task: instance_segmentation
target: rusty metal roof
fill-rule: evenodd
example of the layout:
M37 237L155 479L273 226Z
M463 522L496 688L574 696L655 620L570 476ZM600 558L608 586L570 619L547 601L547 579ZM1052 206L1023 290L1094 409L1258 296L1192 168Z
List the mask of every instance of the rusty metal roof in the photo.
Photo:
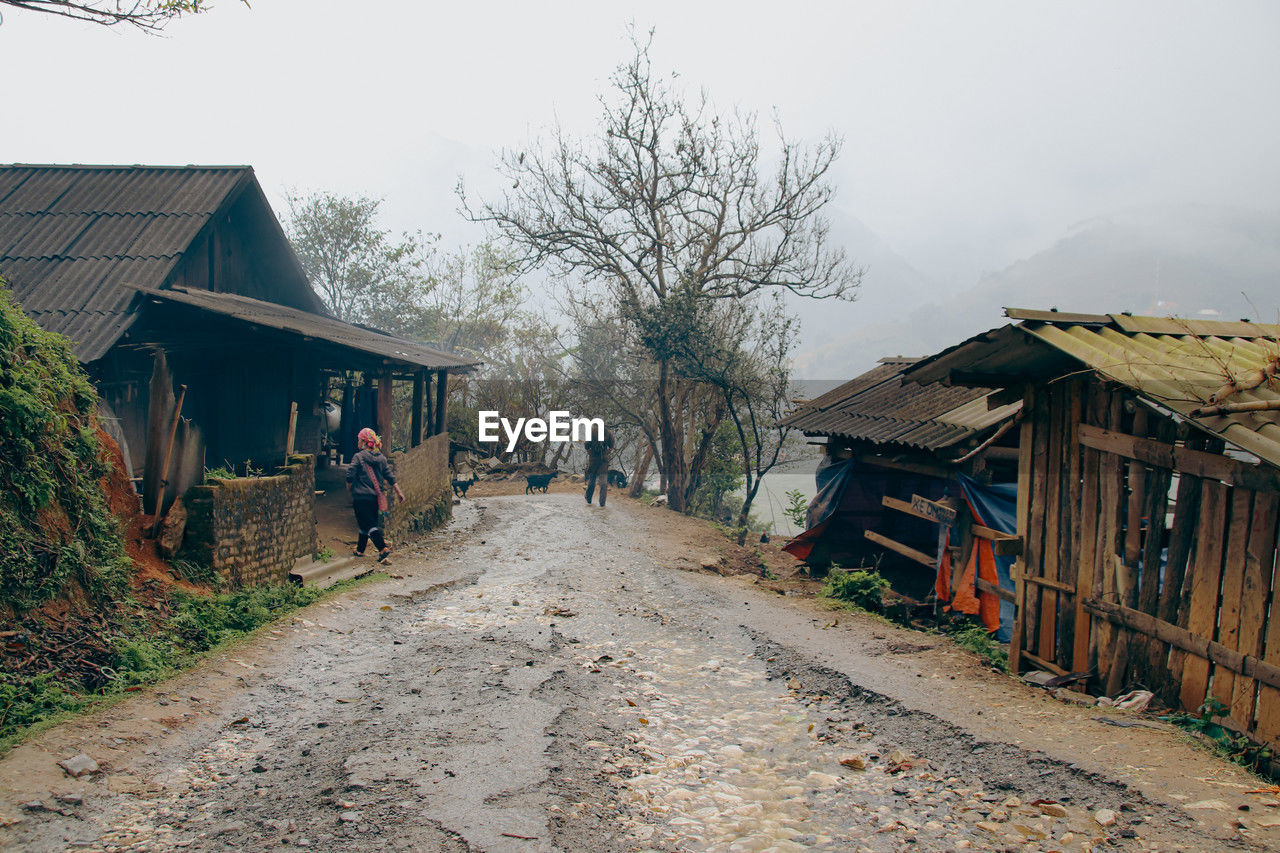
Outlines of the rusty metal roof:
M104 356L136 318L135 292L120 285L127 282L151 288L163 286L178 261L210 219L253 178L250 166L202 167L4 165L0 167L0 276L7 280L22 308L46 329L68 336L80 361L90 362Z
M1280 406L1280 325L1124 315L1061 315L1056 312L1006 309L1007 316L1019 323L982 334L913 366L908 373L908 382L959 382L980 377L989 383L1005 377L1005 384L1044 379L1085 366L1266 461L1280 468L1280 409L1198 416L1191 414L1225 391L1222 403L1262 403ZM1226 390L1232 384L1248 385L1250 379L1264 379L1257 387Z
M810 435L825 435L884 444L895 444L930 450L938 450L952 446L1016 414L1021 404L1016 403L987 411L987 399L993 389L949 386L939 382L925 385L903 383L902 374L920 359L898 357L882 359L878 366L812 401L806 402L781 422Z
M174 288L162 290L135 288L151 298L188 306L250 324L322 341L384 359L431 369L453 372L467 372L482 362L466 359L366 327L357 326L309 312L236 294Z

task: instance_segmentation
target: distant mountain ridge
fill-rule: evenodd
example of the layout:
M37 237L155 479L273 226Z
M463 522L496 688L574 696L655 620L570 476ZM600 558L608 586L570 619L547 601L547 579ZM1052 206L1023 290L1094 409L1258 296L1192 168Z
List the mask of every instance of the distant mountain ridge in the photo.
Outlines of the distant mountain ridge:
M896 288L893 280L904 277L903 268L890 268L887 283L875 282L876 265L870 264L865 287L869 299L827 311L820 324L805 323L797 359L797 374L808 377L851 377L870 368L883 355L927 355L1005 322L1003 307L1049 308L1090 313L1132 313L1280 322L1280 210L1258 211L1197 205L1136 209L1083 222L1048 248L983 278L966 291L939 300L938 288L926 288L928 296L918 300L918 279L908 291ZM885 306L885 293L895 298L896 306ZM881 258L894 257L886 247L880 251ZM923 279L905 260L901 266Z

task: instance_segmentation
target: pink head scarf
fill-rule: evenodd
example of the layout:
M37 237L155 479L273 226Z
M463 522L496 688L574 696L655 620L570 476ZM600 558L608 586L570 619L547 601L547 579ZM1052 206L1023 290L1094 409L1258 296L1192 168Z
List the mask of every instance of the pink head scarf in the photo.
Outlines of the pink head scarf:
M378 435L370 428L364 428L358 433L357 440L359 446L376 452L380 450L381 446L381 441Z

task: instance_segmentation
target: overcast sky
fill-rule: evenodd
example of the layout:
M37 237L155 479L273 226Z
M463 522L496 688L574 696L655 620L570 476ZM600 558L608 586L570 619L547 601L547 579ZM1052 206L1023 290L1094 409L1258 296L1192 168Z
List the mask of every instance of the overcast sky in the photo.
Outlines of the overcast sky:
M707 91L718 104L777 114L791 137L814 139L833 129L847 140L836 174L838 216L856 217L939 285L955 289L1048 245L1074 223L1138 205L1195 202L1275 209L1280 193L1280 6L1275 2L807 2L548 2L429 3L418 0L255 0L251 10L232 0L217 0L211 12L177 22L160 38L7 9L0 30L4 111L0 162L250 163L279 210L286 187L383 196L389 226L443 232L449 242L475 241L483 235L458 218L453 188L459 174L480 190L491 185L496 151L521 145L557 120L572 134L591 133L610 71L629 54L625 23L656 28L654 64Z

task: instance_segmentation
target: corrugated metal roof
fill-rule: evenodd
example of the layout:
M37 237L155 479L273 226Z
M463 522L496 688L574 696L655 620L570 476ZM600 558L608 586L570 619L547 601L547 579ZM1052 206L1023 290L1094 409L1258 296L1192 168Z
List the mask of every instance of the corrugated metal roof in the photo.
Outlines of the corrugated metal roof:
M948 386L941 383L924 384L903 384L901 375L919 359L883 359L878 366L814 400L805 403L780 423L800 429L808 435L822 435L869 441L879 444L896 444L931 450L939 450L956 444L1015 415L1021 405L1017 403L988 412L986 401L993 389Z
M1054 312L1007 309L1008 317L1022 322L974 338L915 365L908 371L908 380L932 383L963 375L1006 376L1009 384L1026 380L1032 374L1043 379L1052 357L1060 360L1054 369L1059 375L1082 364L1210 432L1280 468L1280 409L1207 416L1190 415L1230 382L1239 382L1270 366L1272 377L1255 388L1231 392L1220 403L1265 402L1280 406L1280 325L1117 315L1058 315Z
M185 167L0 165L0 276L6 279L24 310L46 328L71 337L77 357L88 363L103 356L136 318L135 292L119 285L123 282L154 288L162 286L179 260L215 212L253 173L248 166Z
M304 311L235 294L176 288L157 290L139 288L149 297L193 307L245 322L324 341L386 359L432 369L464 372L481 363L457 356L384 333Z

